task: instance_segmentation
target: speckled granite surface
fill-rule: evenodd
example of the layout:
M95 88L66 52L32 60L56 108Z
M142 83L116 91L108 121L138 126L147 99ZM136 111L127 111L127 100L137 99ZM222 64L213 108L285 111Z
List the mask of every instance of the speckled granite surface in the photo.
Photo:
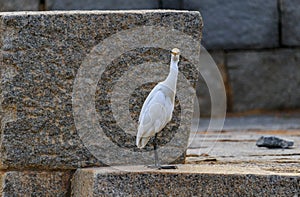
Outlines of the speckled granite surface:
M58 172L60 171L53 172L31 171L12 171L8 172L0 172L0 196L4 197L19 196L69 196L70 190L69 192L70 183L70 179L73 173L69 172Z
M97 196L101 195L110 196L297 196L300 192L300 178L299 174L279 173L267 171L254 166L250 167L238 165L179 165L178 170L153 170L140 166L136 166L118 167L118 169L108 168L92 168L77 170L73 179L72 189L73 195L77 197L86 196Z
M99 52L103 42L113 35L125 30L148 26L171 29L188 35L200 42L201 36L202 20L199 12L177 11L163 11L142 11L110 12L90 11L28 12L1 13L0 31L1 81L0 95L1 107L1 141L0 148L2 169L12 168L71 169L82 167L104 165L100 158L110 158L112 154L122 158L120 151L114 150L108 151L110 146L120 147L134 153L138 152L134 146L134 130L126 133L117 124L112 114L110 94L115 83L129 68L149 62L165 64L168 69L169 54L168 47L175 47L179 42L174 38L159 34L154 31L148 36L147 32L137 35L127 35L129 43L135 39L144 36L159 38L166 36L171 42L161 43L165 47L140 47L123 53L117 57L103 70L103 74L93 87L94 93L93 97L96 110L91 123L102 129L104 135L97 133L97 137L90 135L89 131L97 131L83 121L75 125L74 114L79 117L82 110L74 111L74 86L79 69L94 59L98 63L105 59L97 58L104 53ZM162 157L167 157L175 152L174 158L179 157L176 162L183 162L184 156L178 154L185 148L189 134L189 128L183 127L179 129L178 125L184 121L190 120L192 111L185 111L183 116L179 116L186 107L181 107L178 101L173 120L167 127L164 136L164 140L160 139L159 144L162 148L174 135L178 134L180 139L178 147L173 147L175 151L169 151L161 153ZM154 83L142 84L133 91L129 99L129 113L133 120L136 121L143 100ZM181 62L180 71L193 85L197 77L187 57L183 57ZM109 139L110 144L92 143L88 145L82 142L84 137L91 139ZM126 156L124 161L117 161L112 157L110 162L117 164L129 163L137 160ZM109 47L102 50L114 50L123 47L122 43L116 42ZM85 59L95 52L99 55L89 59ZM144 152L152 150L151 143ZM184 50L194 50L192 45ZM83 101L86 94L84 92L81 96ZM89 110L83 110L85 114L89 114ZM84 78L89 82L89 77ZM82 131L88 131L82 135ZM99 153L95 158L95 152ZM95 72L94 77L99 73ZM91 150L95 151L92 155Z

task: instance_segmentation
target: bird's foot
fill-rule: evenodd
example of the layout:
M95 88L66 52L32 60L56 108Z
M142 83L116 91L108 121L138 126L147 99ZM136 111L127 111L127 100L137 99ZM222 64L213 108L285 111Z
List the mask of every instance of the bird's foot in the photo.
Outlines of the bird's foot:
M160 166L160 169L178 169L178 167L173 165L164 165Z

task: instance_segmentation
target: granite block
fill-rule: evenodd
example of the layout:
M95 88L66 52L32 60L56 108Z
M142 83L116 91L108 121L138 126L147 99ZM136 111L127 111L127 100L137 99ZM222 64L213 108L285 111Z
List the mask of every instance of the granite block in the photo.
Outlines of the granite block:
M233 110L237 112L258 109L270 110L300 108L300 91L299 87L300 83L300 74L299 70L300 56L300 51L297 49L280 49L278 50L263 51L257 52L253 51L233 52L228 53L228 69L233 97Z
M300 33L299 35L300 29L300 14L299 10L300 8L300 4L299 0L280 0L281 12L281 22L282 40L282 44L286 46L300 46Z
M117 10L124 9L122 10L135 9L155 9L159 8L159 0L125 0L127 1L121 0L85 0L86 1L78 0L66 0L62 1L58 0L46 0L46 10Z
M299 174L269 172L256 167L245 167L229 165L179 165L177 170L150 170L144 167L138 166L129 166L117 169L109 168L82 169L76 171L72 181L72 196L77 197L81 197L86 196L90 197L95 196L296 196L300 193L299 187L300 179Z
M22 196L26 197L33 196L70 196L70 180L72 176L72 172L49 172L27 171L8 171L6 172L0 172L0 179L1 183L0 190L0 195L4 197L17 196Z
M197 47L201 39L202 20L199 12L177 11L162 11L74 11L1 13L0 33L1 77L1 142L0 146L1 168L11 168L70 169L89 166L117 165L143 161L131 156L142 154L146 159L146 163L152 162L153 147L151 143L142 151L135 148L135 140L137 120L142 104L148 93L155 84L166 77L169 69L170 49L181 46L183 57L179 65L180 73L176 103L173 119L159 136L159 145L163 150L168 147L170 151L160 153L162 158L172 156L174 162L183 163L190 129L186 123L190 122L193 109L187 94L179 92L192 91L199 74L194 66L190 62L192 58L198 58L200 48ZM175 35L181 36L196 40L193 44L183 43ZM183 82L188 82L190 87L185 87ZM126 150L128 155L124 155L122 150Z
M0 12L9 11L35 11L39 10L39 5L40 1L38 0L8 0L0 0Z
M256 48L270 48L278 46L279 44L278 22L279 18L277 8L277 0L271 0L262 1L258 0L248 0L244 1L236 0L230 0L226 1L218 0L210 1L212 0L183 0L184 4L184 9L195 10L199 10L202 14L204 22L203 37L203 45L208 49L233 49Z

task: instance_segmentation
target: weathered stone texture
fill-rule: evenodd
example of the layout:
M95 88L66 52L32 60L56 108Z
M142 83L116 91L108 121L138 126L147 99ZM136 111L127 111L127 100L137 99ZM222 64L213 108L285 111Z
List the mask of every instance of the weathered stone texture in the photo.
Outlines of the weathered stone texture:
M257 168L237 167L226 165L221 166L203 165L194 166L192 165L179 166L179 170L150 170L144 167L136 166L120 167L121 171L118 169L110 169L104 168L79 170L75 173L72 186L73 197L94 196L271 196L293 196L299 194L299 177L286 174L272 173L261 170ZM92 192L85 189L92 188Z
M78 0L46 0L46 10L98 10L96 9L103 10L108 10L129 9L155 9L159 8L159 1L157 0L150 0L152 1L146 0L108 0L110 1L104 0L84 0L86 1Z
M1 13L0 35L1 35L0 43L2 60L1 65L1 158L2 168L50 168L63 169L103 165L99 157L113 158L118 156L122 157L121 153L99 143L91 145L100 155L97 160L93 155L89 146L83 142L78 129L85 129L84 137L89 137L96 140L107 138L115 147L120 147L134 152L139 151L135 146L135 128L127 133L117 124L112 109L111 94L116 83L126 71L144 63L157 62L168 70L170 55L168 49L145 47L140 47L127 51L113 59L107 67L100 66L106 59L97 53L106 39L124 30L147 26L174 29L193 37L200 41L202 22L199 12L155 11L102 12L96 11L72 11L70 12L51 12ZM74 93L74 84L78 84L78 70L84 66L88 65L90 61L95 61L91 68L81 74L86 74L87 85L81 90L84 91L82 99L94 99L95 115L86 110L80 111L75 115L86 113L98 127L102 129L105 134L101 136L90 136L88 132L98 132L95 128L91 128L87 125L75 125L74 114L74 102L78 101L72 97L78 93ZM172 132L163 132L158 145L165 145L176 133L182 136L180 145L173 150L182 147L183 142L187 143L189 129L179 128L180 123L188 120L192 112L188 112L180 118L181 113L185 113L178 102L177 103L172 121L165 130ZM156 82L150 84L142 84L134 90L126 102L122 100L120 104L127 103L126 108L135 123L136 122L143 100ZM193 84L199 75L185 57L180 64L180 72ZM112 42L106 50L114 50L124 47L121 42ZM141 37L150 37L143 32L137 35L126 34L126 39L133 39L128 42ZM163 44L174 47L177 39L165 37L176 41ZM90 70L95 69L105 69L100 78L100 73ZM91 89L95 91L91 98L87 98L87 94ZM137 73L131 73L130 79L138 79ZM95 49L91 59L85 60L92 50ZM144 151L144 153L152 149L151 142ZM185 50L193 50L195 46L186 46ZM138 161L126 157L128 163ZM185 156L183 155L177 162L183 162ZM81 105L85 108L85 103L92 102L88 100ZM154 33L150 36L162 37ZM96 75L97 81L91 78ZM92 80L96 87L91 85ZM110 150L109 154L103 153ZM163 73L158 73L163 77Z
M278 50L255 52L232 52L228 54L228 68L230 80L233 92L233 111L243 111L257 109L265 109L270 110L275 109L296 108L300 108L300 66L299 68L300 60L300 51L296 49L295 50L284 49Z
M2 189L0 186L0 195L4 197L17 196L22 196L26 197L33 196L69 196L70 192L70 181L72 174L71 172L49 172L27 171L11 171L7 172L0 172L0 178Z
M248 0L244 1L236 0L230 0L226 1L218 0L183 0L184 4L184 9L195 10L200 10L204 20L203 39L203 45L208 49L228 49L251 48L269 48L278 46L278 23L277 0L271 0L262 1L258 0Z
M0 12L7 11L35 11L39 10L39 0L4 0L0 0Z
M282 44L289 46L300 46L300 11L299 13L300 8L300 4L299 0L280 0L281 10L281 14L282 40Z

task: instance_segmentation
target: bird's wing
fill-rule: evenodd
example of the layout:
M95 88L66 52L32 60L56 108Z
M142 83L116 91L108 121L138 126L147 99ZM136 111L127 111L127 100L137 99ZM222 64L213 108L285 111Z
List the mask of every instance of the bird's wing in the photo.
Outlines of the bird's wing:
M155 86L151 91L144 102L139 116L139 124L142 119L142 116L145 115L145 111L147 108L148 105L149 107L149 102L153 99L158 92L159 88L160 90L159 84Z
M137 136L137 146L143 148L146 144L152 135L153 136L158 132L163 129L163 128L170 120L174 106L170 97L166 92L165 88L158 84L151 92L148 96L143 105L140 115L139 120L139 124Z

